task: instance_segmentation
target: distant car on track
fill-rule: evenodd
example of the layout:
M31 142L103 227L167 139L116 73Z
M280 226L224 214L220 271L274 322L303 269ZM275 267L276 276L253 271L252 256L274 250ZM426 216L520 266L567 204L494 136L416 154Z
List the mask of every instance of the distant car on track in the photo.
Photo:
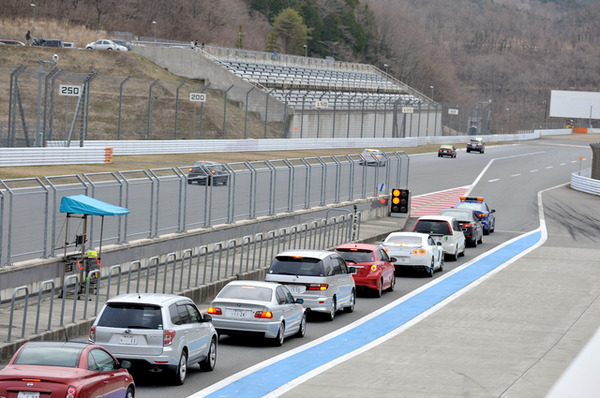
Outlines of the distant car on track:
M119 362L109 351L98 345L80 342L33 341L22 345L9 362L0 372L0 397L28 398L59 397L75 398L80 397L100 397L133 398L135 394L135 384L127 369L131 364L127 361Z
M466 152L469 153L475 151L479 152L479 153L483 154L485 150L485 143L482 138L478 137L476 138L471 138L467 143L466 148Z
M229 178L229 173L223 164L211 161L197 161L189 169L187 179L188 184L195 182L201 185L227 185Z
M382 166L380 167L386 166L386 159L384 154L381 150L375 149L364 149L360 156L359 165L374 166Z
M456 148L452 145L441 145L439 148L438 153L438 157L443 157L448 156L452 158L456 158Z
M306 330L306 315L302 299L295 299L286 287L278 283L246 280L233 281L224 286L211 303L208 312L212 317L213 324L220 335L258 335L272 340L277 347L282 345L286 337L293 336L304 337Z
M105 39L101 39L94 42L87 44L85 48L89 50L106 50L123 51L127 51L127 48L118 44L111 40Z
M495 231L495 209L491 209L484 200L484 197L468 196L463 196L455 206L455 208L475 210L482 224L484 233L486 235Z
M353 276L357 288L367 289L373 291L377 297L381 297L384 290L393 291L395 287L395 269L388 255L383 247L375 244L355 243L347 243L336 247L335 251L341 255L348 265L356 268L356 272Z
M444 252L441 243L436 243L430 235L425 233L411 232L393 232L388 235L382 243L382 247L387 251L392 260L398 275L402 269L411 269L425 271L431 278L435 271L443 271L444 263Z

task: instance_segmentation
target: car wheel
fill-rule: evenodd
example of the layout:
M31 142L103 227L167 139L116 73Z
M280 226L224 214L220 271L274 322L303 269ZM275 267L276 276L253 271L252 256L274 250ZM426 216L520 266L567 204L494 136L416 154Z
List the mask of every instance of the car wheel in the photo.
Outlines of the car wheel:
M331 301L329 312L327 314L327 318L329 321L333 321L335 317L336 311L336 303L335 296Z
M383 292L383 279L382 277L379 281L377 289L374 292L376 297L378 298L382 296Z
M344 308L344 312L348 313L352 313L354 311L356 299L356 292L353 290L351 294L350 301L350 305L349 305Z
M205 359L199 363L201 370L206 371L213 371L216 365L217 355L217 342L216 338L213 338L210 343L209 350Z
M390 287L389 286L388 291L393 292L395 288L396 280L395 273L392 274L392 275Z
M129 386L127 389L125 396L125 398L134 398L135 395L134 390L132 386Z
M432 257L430 266L428 270L427 269L427 274L429 277L433 277L435 269L434 270L435 262L435 261L433 257Z
M464 246L463 249L459 254L458 252L458 256L462 257L465 256L465 250L466 250Z
M187 373L187 354L184 350L180 357L180 359L176 369L173 376L173 383L176 385L182 385L184 384Z
M490 229L486 230L484 228L483 233L485 235L489 235L490 231Z
M439 268L440 273L441 272L443 272L444 266L444 256L441 256Z
M478 243L481 244L483 243L483 230L479 238Z
M285 338L285 324L282 322L281 321L279 328L278 333L276 337L273 341L274 345L277 346L282 346Z
M471 241L471 246L474 248L476 248L478 243L476 236L472 242Z
M495 228L495 220L493 224L491 227L490 232L494 232Z
M296 335L296 336L301 338L305 336L306 333L307 317L305 312L302 316L302 320L301 318L299 329Z

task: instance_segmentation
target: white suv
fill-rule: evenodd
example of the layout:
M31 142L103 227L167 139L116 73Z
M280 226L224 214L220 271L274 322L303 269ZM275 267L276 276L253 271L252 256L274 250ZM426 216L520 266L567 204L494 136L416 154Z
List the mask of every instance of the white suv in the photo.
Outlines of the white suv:
M454 260L459 256L464 255L466 243L464 232L459 223L453 216L432 215L430 216L421 216L416 222L412 232L426 233L430 235L436 243L441 242L445 256L449 257Z
M348 267L340 254L331 251L313 250L290 250L277 254L271 264L266 276L266 281L275 282L285 285L295 298L303 299L303 306L309 311L325 313L329 320L333 320L337 311L343 309L347 312L353 312L356 299L356 291L354 279L352 275L357 270L353 267Z
M218 336L209 315L201 313L190 298L170 294L135 293L117 296L108 300L99 314L90 330L89 341L104 346L119 360L128 360L133 364L132 368L141 367L154 372L166 370L171 371L171 377L174 384L180 385L184 383L188 365L199 363L202 370L213 371L216 361Z

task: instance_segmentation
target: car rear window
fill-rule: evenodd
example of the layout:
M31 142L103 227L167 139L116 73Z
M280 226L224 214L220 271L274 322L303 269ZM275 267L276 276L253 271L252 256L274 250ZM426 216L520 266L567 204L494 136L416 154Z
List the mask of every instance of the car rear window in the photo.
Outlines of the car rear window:
M445 210L440 212L441 215L450 216L455 218L459 220L472 220L472 212L468 211L469 210L463 211L461 211Z
M16 359L13 364L26 365L55 366L74 368L78 366L79 360L82 350L82 348L58 346L53 347L25 346Z
M324 276L324 266L322 261L316 258L289 256L279 256L274 259L268 272L271 274L285 274L311 276Z
M481 203L475 202L462 202L460 203L459 203L454 207L459 208L475 210L481 210Z
M161 307L141 304L121 303L109 303L103 312L96 326L129 328L144 329L158 329L163 326Z
M356 262L354 263L373 262L374 260L374 256L372 251L363 250L341 249L336 249L336 251L342 256L345 261Z
M225 298L232 299L242 299L262 301L266 302L270 302L272 297L272 290L268 288L255 286L243 285L230 285L224 287L218 295L219 299Z
M415 226L414 232L419 232L424 233L435 234L450 235L451 233L448 222L444 221L432 220L419 220Z

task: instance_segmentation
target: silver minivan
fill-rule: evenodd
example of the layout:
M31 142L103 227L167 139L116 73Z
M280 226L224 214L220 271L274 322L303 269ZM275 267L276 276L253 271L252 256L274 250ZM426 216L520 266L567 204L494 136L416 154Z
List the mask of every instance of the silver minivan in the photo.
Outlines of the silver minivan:
M354 267L348 267L342 257L337 253L329 251L313 250L290 250L282 252L275 256L265 277L266 281L277 282L286 286L295 298L301 298L304 306L307 310L326 314L329 320L333 320L337 311L343 309L347 312L353 312L356 299L356 290L352 273L356 272Z
M140 368L155 372L165 370L170 371L173 384L180 385L184 383L188 366L199 362L201 370L212 371L216 363L218 335L209 315L200 313L196 305L190 298L170 294L134 293L117 296L109 299L103 307L90 330L89 341L107 348L118 359L131 361L133 370Z

